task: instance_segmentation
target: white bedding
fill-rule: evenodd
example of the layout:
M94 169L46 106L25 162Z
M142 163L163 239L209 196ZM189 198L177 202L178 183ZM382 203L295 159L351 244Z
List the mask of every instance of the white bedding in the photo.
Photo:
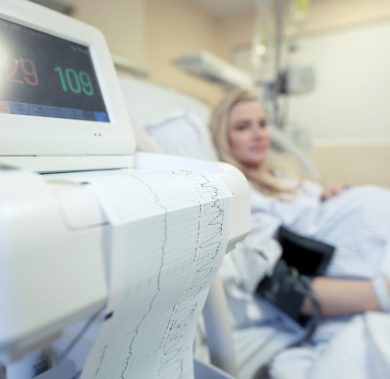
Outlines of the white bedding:
M328 276L363 278L372 278L379 275L385 275L390 276L389 258L390 254L390 191L381 188L370 186L358 186L348 189L326 201L322 202L319 198L321 187L312 182L305 182L300 195L294 201L281 201L277 199L264 196L254 192L252 200L252 213L255 221L264 217L272 217L277 222L282 223L297 232L333 244L338 248L328 272Z
M341 278L374 278L380 276L390 276L390 191L374 187L357 187L349 189L329 200L321 202L319 198L321 187L311 182L305 182L299 195L295 200L287 202L253 193L252 210L254 234L238 245L237 249L226 258L221 273L225 283L236 329L235 334L237 340L247 333L247 344L257 344L259 351L249 360L244 348L237 351L240 369L239 378L244 379L250 378L257 367L278 349L268 342L270 329L279 336L282 346L301 336L302 331L297 325L286 318L277 310L260 299L252 296L254 285L264 274L264 261L262 270L256 271L253 267L258 256L248 259L251 246L257 243L265 255L272 258L277 256L277 248L271 243L273 231L281 224L287 225L297 232L323 240L335 245L337 249L333 260L328 270L328 275ZM278 355L274 362L273 373L276 379L313 379L346 378L362 379L381 378L381 376L373 376L372 372L385 372L382 377L390 378L390 315L381 313L323 320L311 341L312 346L292 349ZM254 335L251 343L248 339L250 334ZM247 369L243 367L242 361L246 361Z
M342 379L346 378L361 379L388 379L390 375L390 316L382 313L367 313L362 315L357 315L332 339L327 343L318 344L311 347L290 349L279 355L275 361L272 373L277 379L300 379L304 378L313 379Z

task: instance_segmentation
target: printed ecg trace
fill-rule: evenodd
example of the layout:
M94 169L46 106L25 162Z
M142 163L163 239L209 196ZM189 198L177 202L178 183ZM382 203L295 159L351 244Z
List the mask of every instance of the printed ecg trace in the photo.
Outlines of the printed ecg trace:
M187 174L190 180L194 185L194 190L198 193L199 197L205 204L201 202L199 211L201 216L198 220L197 225L197 236L195 244L196 248L193 260L196 266L191 282L186 291L191 293L195 297L207 284L211 274L215 271L215 260L220 254L222 245L223 229L225 214L225 210L218 198L219 194L218 188L211 184L209 179L203 175L196 176Z
M193 329L190 330L189 336L182 332L192 326L194 327L199 311L197 295L208 286L210 279L218 266L216 260L221 253L224 221L225 215L225 209L220 203L219 198L220 194L218 188L213 185L208 178L202 175L196 176L186 173L178 173L178 175L187 175L187 177L192 183L201 200L199 204L199 212L200 216L197 221L196 228L197 232L193 260L195 267L192 278L186 290L186 296L188 299L173 307L168 328L162 343L162 354L160 359L158 372L159 377L174 378L181 378L184 364L182 356L185 348L190 348L185 344L192 341ZM163 376L163 372L168 369L168 374ZM190 337L189 341L185 341L186 337ZM192 354L190 349L187 354Z
M163 218L162 227L164 231L164 237L161 246L161 253L160 264L156 281L156 291L153 296L148 305L147 312L143 314L139 322L135 328L134 334L130 342L128 349L128 353L125 359L124 366L121 374L121 378L125 379L125 372L129 369L130 363L131 358L133 354L133 346L134 342L139 335L142 325L147 316L152 312L154 302L157 297L161 291L161 276L162 270L164 266L164 262L166 253L167 229L167 215L168 211L164 204L160 202L158 195L152 187L146 182L140 178L133 174L133 179L140 181L150 193L153 197L155 201L155 205L160 208L163 213Z
M111 176L109 182L95 181L96 191L106 211L119 226L113 236L111 283L112 292L109 308L114 310L114 316L107 320L83 372L82 379L133 378L162 379L193 378L192 343L197 320L202 310L213 275L220 265L227 243L226 213L230 194L222 183L211 176L183 171L159 173L132 172L125 177L115 179ZM136 213L126 216L131 210Z

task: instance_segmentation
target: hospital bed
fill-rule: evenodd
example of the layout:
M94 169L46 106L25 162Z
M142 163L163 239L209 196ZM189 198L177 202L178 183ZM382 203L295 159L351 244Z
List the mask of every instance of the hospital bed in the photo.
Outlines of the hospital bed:
M230 379L227 373L193 360L191 347L194 323L204 304L211 280L224 254L249 231L249 194L246 180L238 170L226 164L149 154L136 154L136 143L104 37L95 28L22 0L2 0L0 8L0 183L0 377L10 379L68 379L77 377L106 379L110 375L123 378L183 377L188 378ZM45 356L45 373L36 363ZM238 225L229 221L238 218L242 221ZM60 351L56 364L51 359ZM190 240L195 243L187 249Z
M158 85L145 80L134 78L130 76L122 75L119 80L129 114L133 120L140 143L139 147L147 151L154 150L167 154L207 160L212 161L216 160L216 155L207 126L210 115L210 107L198 100L169 88ZM270 359L277 350L287 344L286 339L278 336L274 329L265 327L260 328L254 327L234 330L232 326L229 307L221 279L217 277L214 282L204 309L202 322L199 324L195 350L197 357L205 362L209 362L239 379L250 379L259 367Z
M210 108L196 99L150 82L122 76L120 82L129 114L135 121L143 143L139 146L147 150L154 149L169 154L201 158L211 161L216 159L216 154L213 148L207 126L208 119L210 115ZM270 326L235 328L230 320L230 310L234 307L234 303L229 303L221 280L218 276L214 282L203 312L203 319L199 324L195 350L195 354L200 360L211 363L239 379L251 379L261 365L267 362L280 350L299 339L299 335L287 334ZM389 374L389 352L386 348L388 337L388 328L381 326L390 323L386 314L375 313L356 316L355 321L345 329L336 342L332 345L332 349L340 349L338 355L344 368L334 368L334 373L343 378L343 369L350 371L348 357L356 355L360 361L356 371L356 375L366 376L365 360L368 355L373 356L376 363L374 378L386 378ZM365 346L366 343L371 343L371 339L381 341L374 344L372 349ZM366 327L372 336L360 338ZM327 367L322 367L323 372L318 377L327 377ZM382 346L381 351L377 352L378 346ZM349 338L355 343L349 344ZM379 373L381 366L383 370Z

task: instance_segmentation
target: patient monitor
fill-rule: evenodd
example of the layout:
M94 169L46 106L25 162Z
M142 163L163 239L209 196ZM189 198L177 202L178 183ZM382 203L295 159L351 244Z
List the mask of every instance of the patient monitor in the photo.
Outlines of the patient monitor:
M107 319L113 315L107 304L112 305L112 267L117 251L113 251L115 239L122 229L114 222L96 191L91 190L90 182L104 179L106 188L120 176L125 177L140 169L149 171L152 178L155 170L184 170L206 174L223 184L230 192L224 225L227 229L227 242L230 247L249 231L249 199L247 183L240 172L229 165L135 153L136 145L108 49L102 34L92 27L29 2L20 0L2 0L0 6L0 270L0 365L5 366L7 379L27 379L36 375L25 364L28 357L59 339L63 330L75 322L85 320L101 312ZM185 279L179 270L172 268L168 275L173 282ZM55 371L44 378L67 378L66 372ZM152 237L156 230L146 225L141 232ZM155 299L155 295L151 299L146 296L143 301L151 308ZM144 283L141 272L136 285ZM127 284L131 289L132 281L136 278L128 278ZM190 288L196 296L200 291ZM141 325L146 313L136 327ZM133 194L142 198L143 193ZM161 323L160 329L168 327Z
M36 171L45 172L124 167L131 165L130 158L136 149L131 130L115 76L114 68L103 36L95 29L85 24L25 2L18 1L2 1L0 9L0 116L2 128L0 143L0 154L3 162L9 162Z

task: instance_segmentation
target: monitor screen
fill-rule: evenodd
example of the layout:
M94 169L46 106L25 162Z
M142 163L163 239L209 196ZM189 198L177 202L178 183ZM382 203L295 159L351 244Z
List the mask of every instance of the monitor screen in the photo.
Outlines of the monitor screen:
M88 47L11 22L0 18L0 113L83 120L109 123L109 118Z

